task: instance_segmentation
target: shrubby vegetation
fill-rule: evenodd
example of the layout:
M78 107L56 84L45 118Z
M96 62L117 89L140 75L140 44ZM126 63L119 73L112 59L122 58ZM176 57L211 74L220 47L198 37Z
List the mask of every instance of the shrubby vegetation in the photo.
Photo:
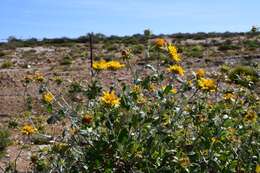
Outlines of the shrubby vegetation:
M40 93L42 97L42 103L49 115L47 122L51 124L55 124L63 120L67 120L67 125L63 123L63 130L53 143L48 145L32 156L32 164L35 172L255 172L259 172L260 167L259 146L259 110L260 106L259 97L254 91L257 87L255 78L257 74L247 67L235 67L230 73L227 67L223 66L221 72L207 72L202 68L190 73L183 68L181 55L177 48L163 39L157 39L148 46L148 51L154 56L158 56L169 59L163 64L159 57L155 66L148 64L144 67L145 74L137 74L133 69L134 65L130 60L134 55L132 50L122 50L122 61L110 61L100 60L94 62L92 79L87 86L80 83L73 83L54 91L48 85L50 81L39 74L26 77L25 83L29 86L32 81L37 81L40 86ZM102 85L101 73L107 73L119 70L126 67L132 75L131 82L127 83L115 79L110 87ZM26 124L22 129L23 134L29 136L39 132L34 124ZM244 74L250 77L236 78Z
M2 47L6 47L11 48L20 47L41 46L45 45L64 46L70 46L74 43L87 43L89 42L89 38L88 33L87 35L81 36L77 38L69 38L65 37L61 38L44 38L41 40L35 39L37 38L23 39L18 39L14 36L10 36L7 43L0 43L1 48ZM149 38L153 38L164 37L168 36L171 38L178 40L184 40L188 39L203 40L209 38L220 37L224 38L228 38L238 36L246 36L250 38L250 37L259 36L260 32L243 32L239 33L231 32L218 33L214 32L207 33L201 32L191 34L189 33L180 33L165 35L164 34L156 35L152 34L149 30ZM108 44L117 43L122 43L128 45L142 44L146 43L147 37L147 35L143 34L135 34L131 36L118 36L110 35L112 36L107 36L101 33L94 33L93 36L94 43L103 42ZM244 43L249 45L255 47L255 44L252 42L248 43Z
M5 55L5 53L1 51L0 52L0 57L6 56Z
M13 66L13 62L10 60L4 60L1 65L1 68L9 68Z
M6 147L11 143L11 141L9 137L10 137L10 134L8 130L1 127L0 130L0 158L2 157L4 152L5 152Z

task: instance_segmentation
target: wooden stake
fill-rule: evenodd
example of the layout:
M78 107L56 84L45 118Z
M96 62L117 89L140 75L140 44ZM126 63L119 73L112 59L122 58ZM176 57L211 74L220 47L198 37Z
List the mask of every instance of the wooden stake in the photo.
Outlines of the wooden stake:
M89 35L89 39L90 53L90 59L91 63L90 61L91 74L93 78L93 33L90 33Z

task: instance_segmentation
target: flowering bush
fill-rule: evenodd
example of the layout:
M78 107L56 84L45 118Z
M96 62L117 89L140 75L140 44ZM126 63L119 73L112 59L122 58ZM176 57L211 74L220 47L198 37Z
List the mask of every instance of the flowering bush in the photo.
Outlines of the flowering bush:
M259 108L259 97L254 93L253 88L248 88L224 79L224 73L208 73L203 69L199 69L192 75L184 75L184 70L180 63L181 57L176 47L168 43L163 39L156 39L155 44L155 49L169 58L171 63L160 71L151 65L147 65L143 68L151 69L148 75L135 74L131 83L125 83L115 80L113 86L100 86L101 79L97 78L91 81L88 86L74 85L60 92L64 94L75 92L80 93L84 99L73 101L70 97L66 98L51 92L46 83L40 88L43 95L44 104L50 115L48 122L52 124L64 119L69 119L69 126L65 126L60 136L55 138L54 143L43 149L31 158L36 172L51 172L255 172L259 172L260 159L259 154L259 122L258 118ZM126 66L118 62L112 62L100 61L93 64L93 68L97 70L119 70ZM124 51L121 56L130 57L130 51ZM132 72L133 68L127 68Z

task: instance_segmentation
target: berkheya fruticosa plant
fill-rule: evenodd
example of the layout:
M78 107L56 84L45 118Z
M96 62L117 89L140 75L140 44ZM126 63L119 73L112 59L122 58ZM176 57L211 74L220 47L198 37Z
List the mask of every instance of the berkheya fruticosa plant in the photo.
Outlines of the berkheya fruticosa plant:
M41 90L45 106L49 113L48 123L54 124L64 119L69 120L69 126L64 126L64 132L56 139L53 144L40 151L33 159L33 166L36 171L63 172L254 172L259 166L259 126L257 114L257 106L259 109L259 97L250 89L233 83L224 77L224 73L210 73L198 68L195 72L186 73L181 64L182 58L176 47L160 37L150 44L149 51L156 51L158 56L168 59L169 64L165 66L159 60L156 65L149 64L143 67L142 74L136 73L134 65L131 60L133 56L130 49L122 50L122 62L101 60L94 62L93 67L95 72L91 82L86 86L79 84L70 85L67 90L60 92L68 96L67 102L60 94L55 95L45 83ZM131 82L123 82L115 79L110 87L103 84L102 74L109 73L126 69L131 75ZM75 93L81 93L83 98L74 100L68 98Z

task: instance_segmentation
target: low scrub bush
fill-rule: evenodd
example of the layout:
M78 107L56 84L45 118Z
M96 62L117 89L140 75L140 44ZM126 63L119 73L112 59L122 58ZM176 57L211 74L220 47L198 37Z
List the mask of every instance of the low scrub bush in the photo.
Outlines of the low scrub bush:
M259 79L259 77L255 69L249 66L239 66L232 68L229 75L229 78L233 81L238 84L240 84L247 87L253 87L255 84Z
M8 60L6 60L1 64L1 68L9 68L13 66L14 65L12 61Z
M0 128L0 158L2 157L6 148L10 143L11 142L9 136L10 138L10 134L8 130L3 128Z
M72 57L68 55L64 57L60 63L62 65L68 65L72 64Z
M259 120L258 115L259 97L249 88L236 84L236 80L232 83L227 83L223 72L210 73L201 68L191 73L185 71L181 64L181 56L176 47L162 39L158 39L149 46L150 51L168 58L169 65L163 66L158 58L155 65L148 64L142 68L146 73L136 73L133 69L134 64L130 64L131 52L124 51L122 55L124 62L99 60L93 64L94 72L91 80L86 86L80 82L67 85L54 92L48 85L48 81L44 80L40 85L40 93L42 97L42 104L49 116L47 122L51 125L67 119L68 125L64 124L60 134L52 143L41 150L32 157L32 165L36 172L235 172L254 172L259 165ZM107 76L112 75L117 71L121 72L126 68L131 75L131 82L122 82L114 77L108 86L104 84L105 78L99 74L108 73ZM232 71L231 77L243 73L254 75L255 73L244 67ZM27 136L37 132L33 125L22 129Z
M6 56L4 55L6 54L2 51L0 51L0 57Z

